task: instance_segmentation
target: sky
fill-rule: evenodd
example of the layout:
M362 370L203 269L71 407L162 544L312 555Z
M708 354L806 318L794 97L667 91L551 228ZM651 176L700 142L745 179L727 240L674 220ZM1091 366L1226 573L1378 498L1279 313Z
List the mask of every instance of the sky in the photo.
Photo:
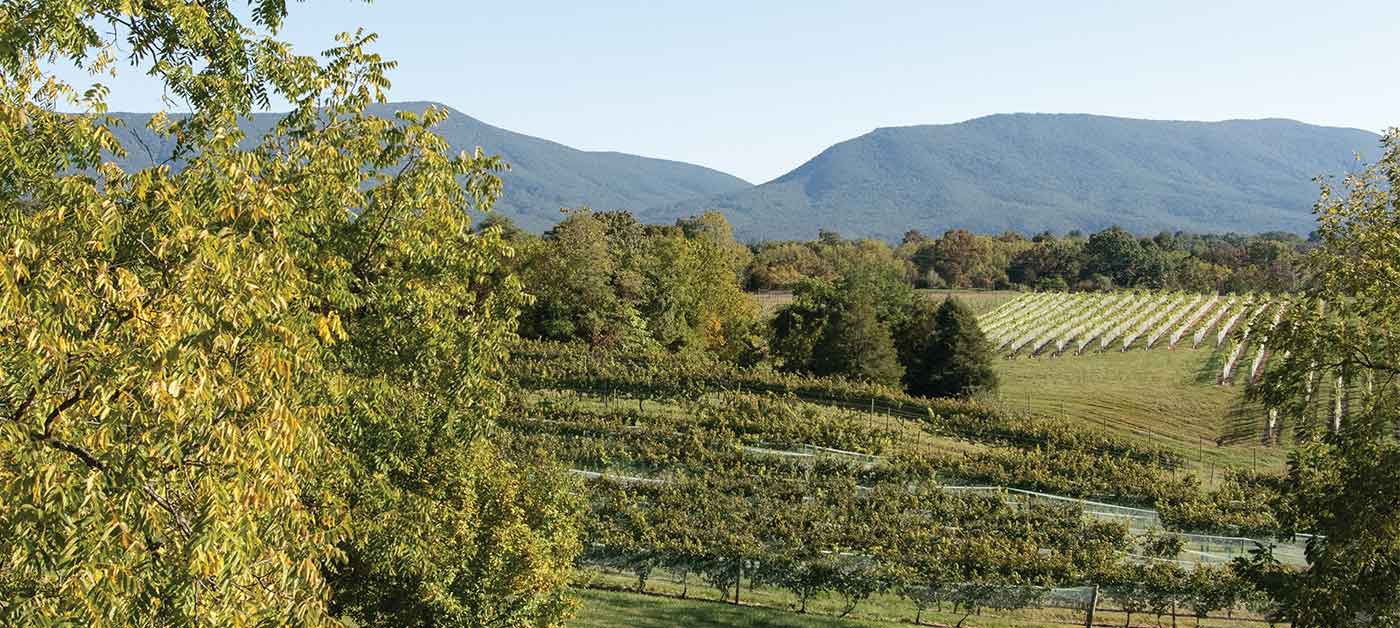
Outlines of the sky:
M291 15L280 37L304 53L330 48L335 34L362 26L381 36L375 50L398 62L389 99L439 101L490 124L589 150L612 150L702 164L760 184L793 169L829 146L880 127L952 123L989 114L1012 112L1079 112L1142 118L1206 120L1277 117L1378 131L1400 124L1400 2L1389 0L1152 2L1074 0L1013 2L716 0L611 2L420 0L387 1L313 0L290 3ZM156 84L130 70L106 82L113 111L154 111L162 106Z

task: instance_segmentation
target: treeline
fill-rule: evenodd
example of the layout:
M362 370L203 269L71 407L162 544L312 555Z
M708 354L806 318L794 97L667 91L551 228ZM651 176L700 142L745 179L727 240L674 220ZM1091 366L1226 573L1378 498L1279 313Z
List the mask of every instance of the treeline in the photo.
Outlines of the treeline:
M577 210L539 238L525 233L496 216L482 224L482 231L497 230L516 246L513 266L535 297L522 313L520 331L524 337L553 340L583 340L595 346L645 352L658 349L681 353L702 352L749 366L764 363L788 372L840 376L898 387L922 396L955 396L990 390L997 385L988 350L972 312L954 301L939 305L917 297L899 259L879 243L852 243L841 250L835 275L803 277L796 287L797 300L766 321L742 288L754 260L752 250L734 240L729 224L720 213L711 212L670 225L644 225L629 213Z
M1027 289L1054 290L1108 290L1116 288L1175 289L1198 292L1293 291L1300 286L1302 257L1311 243L1292 233L1272 232L1255 235L1163 233L1150 237L1138 237L1116 226L1088 235L1074 231L1062 237L1047 232L1028 238L1020 234L980 235L956 228L934 238L912 229L896 247L879 240L851 240L823 230L815 241L775 241L756 244L745 274L745 287L754 290L792 290L808 279L836 280L857 260L884 259L908 284L920 288Z

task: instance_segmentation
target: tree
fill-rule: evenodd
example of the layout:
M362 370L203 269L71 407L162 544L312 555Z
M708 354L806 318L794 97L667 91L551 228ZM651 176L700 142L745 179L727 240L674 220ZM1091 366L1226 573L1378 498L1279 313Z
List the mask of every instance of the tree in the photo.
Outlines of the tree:
M1326 626L1400 626L1400 495L1395 491L1400 477L1400 448L1393 435L1400 422L1396 379L1400 372L1400 336L1396 332L1400 302L1394 287L1400 248L1400 130L1392 129L1384 136L1381 162L1345 179L1345 196L1325 182L1315 212L1318 216L1317 247L1308 254L1306 287L1268 339L1269 348L1282 361L1256 389L1254 396L1291 423L1304 444L1290 455L1288 480L1284 484L1279 506L1283 532L1311 532L1307 550L1310 567L1300 572L1281 568L1267 550L1241 563L1242 572L1276 601L1278 617L1302 628ZM1360 393L1343 392L1322 425L1318 425L1314 390L1323 377Z
M566 482L562 474L515 468L502 460L485 437L505 395L495 377L524 298L518 279L500 270L510 250L495 229L472 233L471 214L488 209L500 191L500 161L480 153L453 155L431 128L447 117L441 109L401 113L392 121L365 114L366 105L383 99L391 63L368 51L373 35L343 35L323 59L296 55L273 37L285 14L285 2L255 1L253 33L224 2L159 0L137 3L93 2L34 2L0 11L0 136L10 155L0 167L0 519L0 623L23 626L62 623L156 625L329 625L348 618L362 625L549 625L568 610L562 592L577 546ZM98 86L81 95L44 70L62 61L98 71L110 68L119 52L106 33L125 33L124 48L193 110L187 117L155 116L148 125L176 147L175 163L124 173L105 157L121 153ZM266 137L243 138L236 121L273 96L294 107Z
M929 360L932 342L938 334L938 317L939 305L928 299L920 299L915 303L911 313L907 320L893 332L900 363L905 367L903 382L904 389L912 394L923 394L932 378L931 367Z
M934 334L928 342L926 349L914 368L919 374L920 380L910 380L908 388L910 393L925 396L967 396L981 392L994 391L999 383L992 365L992 349L982 333L972 310L956 298L948 298L938 308L934 316Z
M1242 572L1277 602L1277 618L1307 628L1327 626L1400 626L1400 533L1395 522L1400 521L1400 444L1355 434L1342 434L1301 448L1290 455L1290 469L1282 519L1285 532L1302 531L1313 533L1306 547L1309 569L1299 572L1280 566L1270 551L1260 551L1251 559L1240 559Z
M1102 275L1111 278L1119 287L1130 287L1138 285L1139 276L1147 259L1147 254L1144 248L1132 234L1116 226L1091 235L1084 248L1085 259L1083 271L1086 276Z
M522 331L527 335L558 339L579 338L596 345L611 346L623 342L628 332L628 321L636 315L618 295L614 278L617 273L618 262L609 246L609 222L585 209L570 212L567 217L545 234L544 239L525 252L522 273L526 284L535 294L535 304L528 312Z
M874 307L866 303L856 302L845 307L836 315L815 347L813 361L814 373L821 375L839 375L889 385L898 385L903 376L903 366L899 363L890 332L877 318Z

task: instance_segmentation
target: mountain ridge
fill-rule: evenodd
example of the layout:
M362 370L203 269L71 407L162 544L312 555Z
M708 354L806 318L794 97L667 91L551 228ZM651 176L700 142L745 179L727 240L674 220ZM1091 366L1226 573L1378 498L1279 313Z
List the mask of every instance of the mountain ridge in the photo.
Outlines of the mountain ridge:
M1180 230L1205 232L1286 230L1305 234L1312 226L1311 206L1317 197L1316 176L1337 175L1356 169L1355 154L1372 161L1379 155L1379 135L1359 129L1313 125L1284 118L1238 119L1217 121L1153 120L1075 113L1004 113L978 117L958 123L881 127L829 147L791 171L753 188L648 209L643 215L656 221L710 207L725 211L740 234L750 238L812 237L819 226L852 235L897 239L908 228L934 232L963 227L979 232L1096 230L1116 224L1137 232Z
M1318 194L1313 178L1356 170L1355 154L1370 162L1379 155L1379 135L1362 129L1314 125L1286 118L1234 119L1215 121L1153 120L1083 113L995 113L955 123L885 126L831 145L788 172L758 186L715 169L675 160L640 156L613 150L586 150L494 126L439 102L405 101L372 106L370 113L390 117L394 111L444 106L450 115L437 129L456 151L480 147L510 164L496 210L536 233L558 222L560 208L588 206L598 210L628 209L647 221L667 222L714 208L724 212L740 237L750 240L808 238L825 228L851 236L896 240L909 228L934 233L957 227L985 233L1096 230L1115 224L1139 233L1170 231L1219 232L1310 231L1314 222L1310 209ZM149 164L141 145L152 146L156 160L170 148L144 128L146 113L117 113L141 142L126 142L129 155L116 161L127 168ZM250 137L265 131L283 114L263 113L245 121Z

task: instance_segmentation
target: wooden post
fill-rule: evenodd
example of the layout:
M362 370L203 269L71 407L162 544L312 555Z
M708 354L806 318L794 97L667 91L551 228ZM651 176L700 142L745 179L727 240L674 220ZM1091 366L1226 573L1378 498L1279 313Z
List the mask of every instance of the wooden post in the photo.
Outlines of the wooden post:
M1094 625L1096 608L1099 596L1099 588L1096 584L1092 590L1090 604L1087 613L1085 627L1090 628Z

